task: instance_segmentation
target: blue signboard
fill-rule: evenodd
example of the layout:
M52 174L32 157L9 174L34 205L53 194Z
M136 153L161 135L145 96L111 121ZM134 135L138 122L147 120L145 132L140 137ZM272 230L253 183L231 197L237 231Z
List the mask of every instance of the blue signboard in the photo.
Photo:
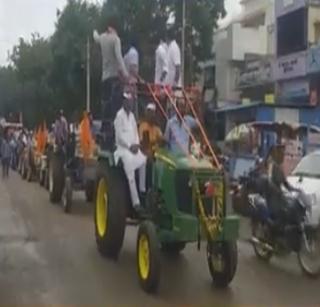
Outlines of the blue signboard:
M312 47L309 49L308 54L307 67L308 73L315 73L320 72L320 43L319 45Z

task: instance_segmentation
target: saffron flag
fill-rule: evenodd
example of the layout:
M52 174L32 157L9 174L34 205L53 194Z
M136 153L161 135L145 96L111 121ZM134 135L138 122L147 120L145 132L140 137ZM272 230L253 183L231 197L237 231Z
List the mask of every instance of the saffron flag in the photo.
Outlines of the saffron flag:
M80 136L81 148L83 155L83 159L88 160L91 156L93 152L93 146L94 148L93 140L90 127L90 121L87 112L84 112L84 117L80 124Z

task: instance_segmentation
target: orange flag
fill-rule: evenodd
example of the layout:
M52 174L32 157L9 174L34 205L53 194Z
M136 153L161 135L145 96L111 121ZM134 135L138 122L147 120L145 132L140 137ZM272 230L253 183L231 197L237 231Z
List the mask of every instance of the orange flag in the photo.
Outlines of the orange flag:
M43 125L43 149L42 147L43 153L44 153L48 139L48 132L46 123L44 120Z
M37 152L41 152L41 127L40 125L36 131L35 137L36 141L36 150Z
M87 112L84 112L84 117L80 124L80 135L81 147L84 159L86 160L89 159L92 153L93 147L93 140L90 127L90 123L89 118Z

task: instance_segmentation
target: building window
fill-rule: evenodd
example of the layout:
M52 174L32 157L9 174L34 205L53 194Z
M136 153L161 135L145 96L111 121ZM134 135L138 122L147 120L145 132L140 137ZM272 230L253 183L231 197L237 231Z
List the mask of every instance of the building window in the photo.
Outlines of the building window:
M293 53L306 50L308 41L307 36L307 9L303 8L295 11L286 15L279 17L277 22L277 26L278 30L277 38L278 56L284 56Z

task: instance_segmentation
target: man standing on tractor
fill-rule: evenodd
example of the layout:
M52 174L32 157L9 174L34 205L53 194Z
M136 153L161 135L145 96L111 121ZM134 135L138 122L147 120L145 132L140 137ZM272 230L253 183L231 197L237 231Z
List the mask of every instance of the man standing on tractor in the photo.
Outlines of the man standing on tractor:
M122 161L124 170L128 180L131 198L133 207L137 212L141 211L141 203L136 184L135 175L135 171L139 168L139 187L141 195L146 193L146 156L141 152L139 136L137 125L134 115L132 111L134 102L132 95L125 93L122 107L118 112L114 122L116 142L116 150L114 154L116 165L120 160Z
M64 111L62 110L60 110L58 114L58 116L55 122L54 129L54 133L55 141L56 145L61 146L62 146L66 145L68 138L68 124L66 119L64 116Z
M137 42L135 39L131 39L129 46L129 50L127 52L124 57L124 61L129 75L129 85L126 86L127 90L126 91L131 93L136 101L137 101L137 85L139 78L139 53L137 49ZM138 115L138 105L136 102L135 106L136 108L135 112L136 118Z
M119 109L121 108L124 84L124 81L129 81L129 75L126 69L122 53L121 41L117 33L117 22L116 18L112 17L108 20L106 32L100 35L95 29L93 35L95 42L99 44L101 48L102 60L102 116L103 120L102 125L102 132L104 136L105 143L110 139L110 144L103 144L104 147L113 146L113 121Z
M180 48L175 39L175 34L173 29L169 29L167 34L168 38L168 67L167 84L173 87L181 87L182 85L181 72L181 52Z
M176 103L176 107L178 111L167 123L164 137L171 151L176 154L189 154L190 142L190 133L193 129L197 127L197 123L195 119L191 116L186 114L186 108L185 103L183 99L178 99Z
M166 79L168 72L168 47L163 38L161 38L158 46L155 53L155 77L154 81L156 85L165 85Z

